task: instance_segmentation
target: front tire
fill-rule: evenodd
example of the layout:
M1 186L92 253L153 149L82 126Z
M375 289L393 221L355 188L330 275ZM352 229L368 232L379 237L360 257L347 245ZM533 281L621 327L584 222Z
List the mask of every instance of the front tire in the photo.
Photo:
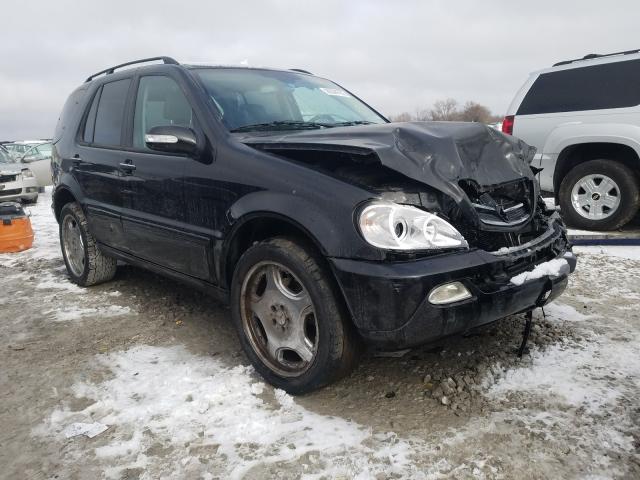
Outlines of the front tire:
M243 254L235 268L231 289L232 315L243 349L256 369L269 383L292 394L305 393L321 387L348 373L356 363L359 350L359 340L347 316L337 289L321 257L310 247L286 238L273 238L254 245Z
M562 181L558 194L560 204L564 219L569 226L587 230L600 230L604 231L618 229L630 221L638 211L640 196L637 177L632 170L622 163L613 160L597 159L582 163L571 169Z
M73 282L81 286L86 287L109 281L115 276L117 263L115 259L105 256L100 250L95 239L89 230L86 218L79 204L74 202L66 204L62 209L60 215L59 233L63 257L69 276Z

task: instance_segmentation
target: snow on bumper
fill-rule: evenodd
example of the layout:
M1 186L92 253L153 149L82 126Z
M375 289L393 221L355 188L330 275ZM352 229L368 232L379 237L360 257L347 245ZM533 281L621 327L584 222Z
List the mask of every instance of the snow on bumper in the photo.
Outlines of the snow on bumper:
M563 258L557 258L540 264L530 271L523 272L511 278L510 283L517 285L521 285L525 282L541 278L546 276L551 277L558 277L570 273L571 268L567 260L573 258L571 253L571 256L563 256Z

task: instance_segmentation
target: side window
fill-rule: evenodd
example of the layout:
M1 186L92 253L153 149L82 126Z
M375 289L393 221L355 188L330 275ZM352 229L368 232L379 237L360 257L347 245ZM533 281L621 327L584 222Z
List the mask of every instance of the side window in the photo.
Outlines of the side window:
M593 110L630 107L640 105L640 60L630 60L618 62L563 70L541 74L535 81L523 100L516 114L521 115Z
M133 143L134 147L146 149L144 138L151 128L158 126L180 126L193 128L194 124L193 113L190 105L177 83L171 78L164 76L145 76L140 79L136 101L134 121Z
M95 94L89 111L86 119L85 124L83 135L83 141L87 143L93 143L96 114L98 104L100 97L101 91L101 87Z
M124 119L124 113L127 95L131 79L125 79L108 83L103 85L97 109L94 131L94 139L93 143L103 145L120 145Z

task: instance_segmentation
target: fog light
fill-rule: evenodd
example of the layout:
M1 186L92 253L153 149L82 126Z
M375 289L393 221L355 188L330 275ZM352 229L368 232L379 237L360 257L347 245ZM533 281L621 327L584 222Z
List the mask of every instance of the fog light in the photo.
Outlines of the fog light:
M36 187L27 187L26 190L27 193L33 193L37 192L38 188Z
M468 289L460 282L451 282L453 283L444 284L434 288L429 294L428 299L431 304L440 305L461 301L472 297L472 296Z

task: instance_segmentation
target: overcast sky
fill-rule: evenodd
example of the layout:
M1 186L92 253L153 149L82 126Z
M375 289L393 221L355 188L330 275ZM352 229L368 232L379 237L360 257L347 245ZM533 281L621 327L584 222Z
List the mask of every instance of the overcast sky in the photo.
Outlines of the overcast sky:
M250 65L283 68L302 68L337 81L389 116L429 105L439 98L453 97L461 102L472 100L485 104L494 112L503 115L513 96L531 71L546 67L560 60L598 53L640 48L638 24L640 1L618 1L415 1L331 0L179 1L107 0L102 2L61 0L3 2L0 35L0 140L51 137L61 106L69 93L91 73L132 59L165 54L182 61L237 64L246 60Z

